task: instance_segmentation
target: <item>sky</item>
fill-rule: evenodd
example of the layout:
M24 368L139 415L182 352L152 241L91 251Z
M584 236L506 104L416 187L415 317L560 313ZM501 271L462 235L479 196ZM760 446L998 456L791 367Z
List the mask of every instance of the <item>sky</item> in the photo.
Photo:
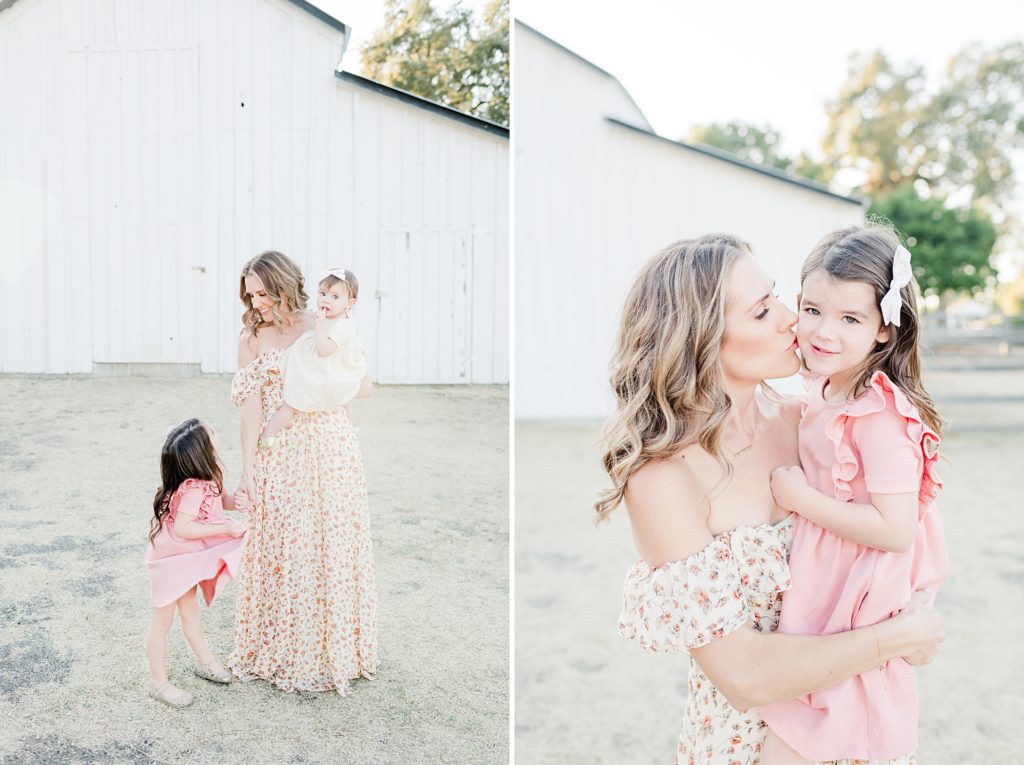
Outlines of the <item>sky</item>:
M950 57L971 42L992 46L1024 37L1024 13L1009 0L972 0L968 3L866 0L847 4L806 0L772 2L737 0L727 3L633 0L629 3L594 0L513 0L514 16L616 76L634 98L659 134L681 139L693 124L737 120L771 125L781 132L785 152L816 151L825 128L824 103L837 94L848 72L849 53L882 49L893 61L922 63L931 79L940 77Z

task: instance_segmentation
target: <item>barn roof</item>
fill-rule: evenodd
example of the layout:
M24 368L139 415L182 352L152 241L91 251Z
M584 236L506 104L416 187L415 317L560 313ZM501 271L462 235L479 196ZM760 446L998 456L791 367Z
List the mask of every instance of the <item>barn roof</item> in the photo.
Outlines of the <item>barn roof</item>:
M826 195L836 199L866 207L871 202L867 198L855 195L843 195L830 190L826 185L787 172L780 169L751 162L718 148L703 144L694 144L678 141L661 136L648 129L628 123L612 117L605 117L608 123L631 130L659 141L686 150L724 161L736 166L746 169Z
M600 74L612 80L634 107L643 119L645 124L650 128L650 123L629 92L615 76L602 68L534 28L517 18L515 24L524 28L558 49Z
M377 93L432 112L506 139L509 139L509 128L500 124L483 119L442 104L394 87L345 71L336 71L335 76L342 81L347 82Z
M339 79L417 107L432 111L440 115L507 139L509 135L509 129L504 126L472 115L402 90L344 71L335 71L336 75ZM345 38L344 48L348 43L350 28L344 22L305 0L287 0L292 4L340 32ZM13 5L19 0L0 0L0 13Z
M663 137L655 133L648 120L644 117L645 126L634 125L608 115L605 120L614 125L629 129L659 141L677 146L682 149L698 153L755 172L823 194L836 199L866 207L871 200L855 195L842 195L831 190L823 184L772 167L750 162L726 151L702 144L692 144ZM605 70L521 21L517 20L516 24L525 28L552 45L605 76L612 78L634 104L632 97L616 78Z
M305 0L287 0L291 3L304 11L337 30L346 36L346 41L350 28L345 23L315 6ZM0 0L0 12L2 12L15 4L19 0Z

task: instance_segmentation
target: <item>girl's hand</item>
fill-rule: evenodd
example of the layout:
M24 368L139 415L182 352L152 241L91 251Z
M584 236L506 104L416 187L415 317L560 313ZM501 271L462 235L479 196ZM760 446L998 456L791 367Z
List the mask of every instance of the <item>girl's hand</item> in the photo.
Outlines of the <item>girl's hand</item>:
M226 525L227 527L226 533L232 537L237 538L241 537L245 534L247 529L244 525L233 519L229 519Z
M775 469L771 474L770 483L771 490L777 504L781 507L798 512L804 498L809 488L804 471L798 466L783 466Z
M238 486L234 494L237 505L239 495L244 493L247 497L249 501L249 507L255 501L256 495L256 491L253 478L247 473L243 473Z
M314 327L316 331L324 331L327 327L327 308L325 307L318 306L314 319L315 323Z
M247 512L252 506L252 501L246 492L236 491L233 497L235 508L235 510L242 512Z

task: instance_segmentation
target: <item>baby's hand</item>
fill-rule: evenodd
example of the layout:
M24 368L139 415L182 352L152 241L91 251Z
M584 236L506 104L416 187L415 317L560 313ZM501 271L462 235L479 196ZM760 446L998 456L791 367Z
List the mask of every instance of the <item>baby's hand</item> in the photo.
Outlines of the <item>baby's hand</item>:
M777 504L786 509L798 511L801 504L801 500L808 488L806 477L802 469L798 466L782 466L773 470L770 481L771 490Z
M320 330L325 329L327 325L327 307L322 306L318 306L315 316L315 329Z

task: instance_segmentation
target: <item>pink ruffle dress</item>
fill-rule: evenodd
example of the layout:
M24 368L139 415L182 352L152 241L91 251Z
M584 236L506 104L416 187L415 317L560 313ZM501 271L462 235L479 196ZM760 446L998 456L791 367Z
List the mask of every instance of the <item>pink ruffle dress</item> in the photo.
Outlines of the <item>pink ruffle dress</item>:
M238 539L227 534L203 539L182 539L175 535L173 529L175 519L180 511L195 516L201 524L225 524L228 520L216 486L213 482L189 478L180 485L169 501L169 512L164 518L162 527L147 549L145 558L150 576L152 606L158 608L171 604L198 584L208 606L238 572L248 532Z
M783 596L780 633L826 635L877 624L908 604L914 590L932 589L949 576L948 552L934 500L942 484L935 472L939 437L923 423L918 410L883 372L873 374L868 392L852 402L827 402L822 395L826 378L814 377L809 380L809 396L799 430L799 456L809 484L818 491L844 501L871 504L870 494L917 493L919 507L916 540L911 549L903 553L886 552L851 542L799 516L795 517L792 549L789 562L793 585ZM913 753L917 747L918 709L915 670L903 660L894 659L883 666L799 698L762 707L759 712L775 733L801 755L816 762L846 758L889 759Z

